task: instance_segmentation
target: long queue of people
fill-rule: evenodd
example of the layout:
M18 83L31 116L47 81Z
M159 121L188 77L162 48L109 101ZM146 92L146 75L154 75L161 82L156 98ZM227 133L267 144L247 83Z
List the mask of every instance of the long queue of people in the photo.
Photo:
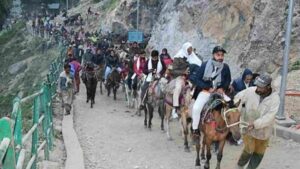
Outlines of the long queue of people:
M65 38L69 40L69 47L66 53L67 57L64 67L65 71L61 73L58 84L58 93L61 95L67 114L70 113L72 99L74 92L79 92L80 76L80 71L85 69L86 63L92 63L97 66L102 67L106 67L102 76L105 82L114 67L120 73L125 73L124 82L132 89L137 90L137 82L144 78L143 82L140 88L141 92L141 100L140 109L145 109L143 100L153 81L157 80L164 76L171 81L167 84L172 85L173 109L173 117L176 118L180 113L180 96L183 86L188 80L193 84L194 88L194 95L193 93L194 104L192 108L192 128L193 140L199 140L201 131L199 128L199 122L201 122L201 112L213 93L218 93L223 96L225 101L234 103L240 101L246 110L242 116L248 116L245 120L249 123L247 130L243 135L245 147L237 164L240 169L248 163L248 169L252 169L257 168L262 159L266 148L270 133L278 106L279 99L277 94L273 91L271 86L272 78L268 75L263 74L254 79L255 75L249 69L245 69L242 76L232 81L230 66L224 62L224 57L227 52L220 46L216 46L212 51L212 57L203 62L195 53L191 43L185 43L174 57L169 56L167 49L163 49L161 53L157 50L150 51L150 57L146 57L147 52L139 47L137 42L129 45L123 44L122 50L127 53L122 59L113 44L108 40L94 33L88 33L81 29L80 31L72 33L66 30ZM171 70L171 74L165 74L166 70ZM272 107L268 110L266 107Z
M129 78L128 82L129 86L135 87L136 82L136 78L141 78L144 73L146 77L141 87L141 101L140 109L144 108L143 98L151 83L164 75L167 68L171 70L171 75L173 80L170 80L169 85L173 85L171 89L173 97L173 116L175 119L180 112L180 95L187 78L193 85L195 90L193 95L194 103L192 109L192 128L193 140L197 142L200 138L201 129L199 128L199 124L202 120L201 113L204 107L211 98L212 93L217 93L223 96L224 100L230 104L234 104L239 102L243 110L240 118L247 123L246 130L242 130L244 145L244 149L236 168L242 168L248 164L248 169L254 169L258 167L263 157L265 151L267 147L267 143L270 137L274 123L275 115L278 109L279 101L278 93L272 89L272 79L269 74L262 73L261 75L255 74L249 69L245 69L240 77L232 81L230 66L224 62L224 57L227 52L220 46L216 46L212 51L212 57L204 62L193 52L193 47L191 43L185 43L174 57L169 56L166 49L163 50L160 58L158 50L153 50L147 61L145 58L145 52L135 53L133 58L132 75L135 78Z

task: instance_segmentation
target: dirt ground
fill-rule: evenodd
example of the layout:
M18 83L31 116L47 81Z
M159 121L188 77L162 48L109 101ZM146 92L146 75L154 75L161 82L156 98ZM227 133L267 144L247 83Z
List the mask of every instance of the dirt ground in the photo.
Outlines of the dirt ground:
M166 135L160 131L158 113L154 113L153 126L151 131L143 127L143 114L141 117L135 116L134 110L126 108L125 103L124 94L119 89L118 100L114 101L112 97L102 96L97 90L96 103L92 110L86 102L85 88L82 85L80 94L77 95L74 103L75 107L75 128L84 152L85 163L86 169L184 169L193 169L195 160L195 151L193 146L190 153L184 152L183 145L183 140L180 134L180 129L177 121L173 121L171 125L172 133L174 140L168 141ZM272 138L262 163L259 168L262 169L297 169L300 165L299 157L300 151L300 144L288 140L284 140L280 138ZM235 165L242 150L242 146L234 146L227 144L225 147L224 154L221 166L224 169L234 169ZM216 163L216 155L213 155L211 162L211 167L214 168Z

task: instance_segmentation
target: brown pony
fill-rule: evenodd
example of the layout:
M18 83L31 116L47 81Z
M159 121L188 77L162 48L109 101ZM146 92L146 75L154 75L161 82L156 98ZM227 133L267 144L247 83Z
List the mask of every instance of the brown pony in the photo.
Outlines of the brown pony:
M225 143L227 135L231 132L234 139L238 140L241 136L239 127L240 117L240 112L235 108L229 109L227 104L224 100L222 96L216 93L211 95L209 103L204 108L201 114L201 119L202 119L199 123L199 128L203 134L201 157L204 161L205 157L205 149L206 151L206 161L204 167L206 169L210 169L211 149L211 144L214 142L219 142L219 147L217 157L217 164L216 169L220 169L220 165L222 158L223 154L223 150ZM200 166L200 160L199 156L200 148L200 143L201 139L196 142L196 150L197 154L196 161L196 166Z

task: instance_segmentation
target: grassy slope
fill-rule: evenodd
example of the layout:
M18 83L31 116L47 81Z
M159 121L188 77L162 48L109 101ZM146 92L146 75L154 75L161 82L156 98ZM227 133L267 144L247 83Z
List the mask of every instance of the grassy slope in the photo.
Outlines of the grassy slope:
M12 99L16 96L17 92L22 91L25 96L29 95L37 91L40 87L42 83L45 78L49 65L54 58L58 55L57 49L55 48L50 49L43 55L41 49L41 44L44 43L44 40L40 38L30 36L26 30L25 23L19 22L13 26L12 30L0 34L0 60L1 58L0 67L0 117L10 114L12 109ZM17 75L13 75L8 72L9 66L13 64L23 60L27 60L27 65L25 69L19 71ZM28 105L23 106L23 116L27 119L31 119L31 104L26 104ZM32 122L29 120L25 120L25 125Z

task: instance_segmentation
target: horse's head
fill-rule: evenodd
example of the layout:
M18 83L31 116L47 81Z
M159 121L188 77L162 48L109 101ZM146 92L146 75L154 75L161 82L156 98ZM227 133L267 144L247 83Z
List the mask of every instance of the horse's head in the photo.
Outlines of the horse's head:
M239 125L240 123L240 115L241 115L238 109L236 108L231 108L229 107L229 103L226 102L222 96L216 93L213 93L210 98L211 104L212 109L216 111L214 112L220 112L223 119L227 128L229 128L230 132L231 132L233 137L235 140L239 140L241 137ZM237 106L235 105L235 107L239 107Z
M227 127L228 127L232 135L235 140L239 140L241 137L239 123L240 125L240 116L241 114L238 108L230 108L223 112L223 115L222 115Z

